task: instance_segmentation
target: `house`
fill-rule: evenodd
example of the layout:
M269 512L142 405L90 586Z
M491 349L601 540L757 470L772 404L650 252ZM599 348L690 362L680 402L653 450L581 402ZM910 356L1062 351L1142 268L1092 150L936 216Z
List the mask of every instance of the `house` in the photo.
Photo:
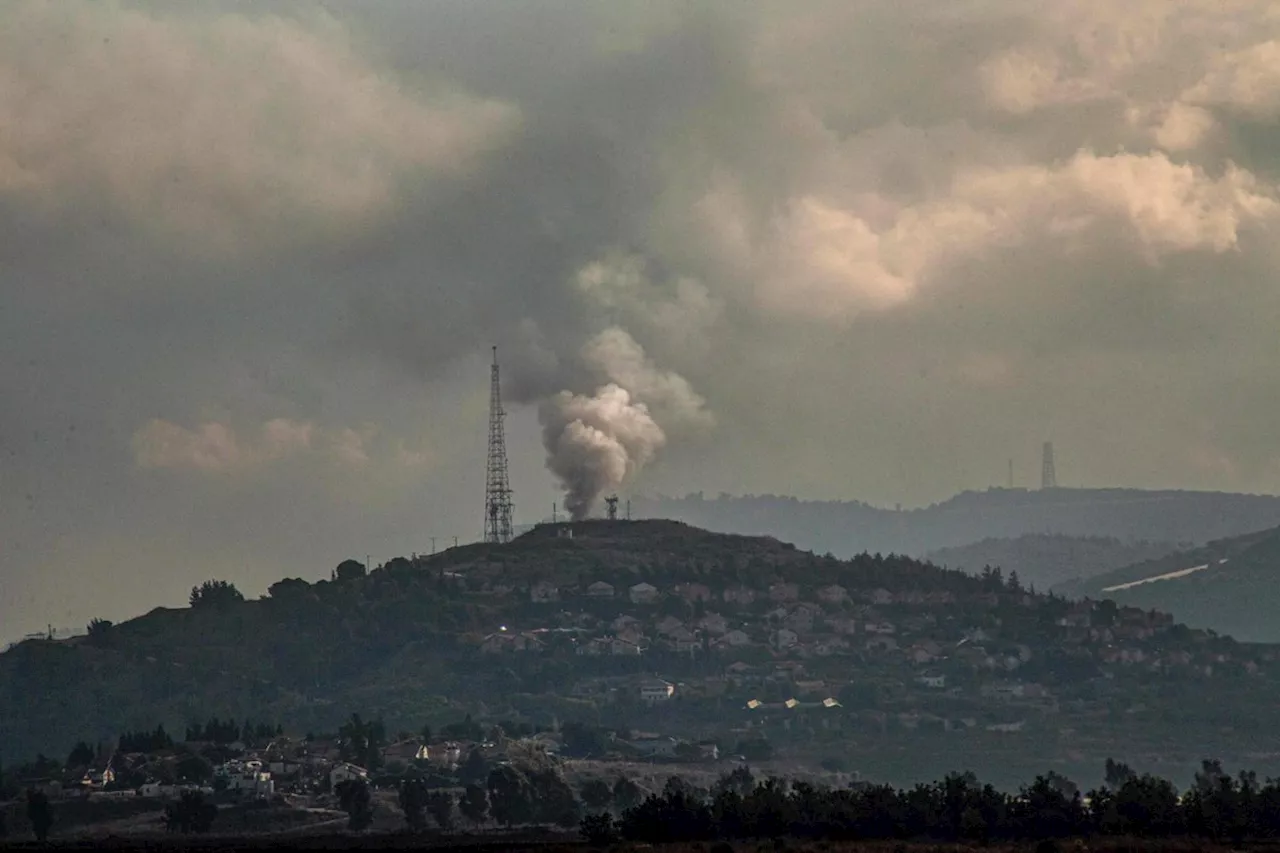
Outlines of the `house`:
M769 588L769 596L772 601L782 603L798 601L799 596L799 588L797 584L785 582L781 582L773 584Z
M898 650L898 643L892 636L876 635L867 640L864 647L867 651L880 652L886 652Z
M655 630L660 634L667 634L676 629L682 629L686 627L683 621L674 616L668 615L655 624Z
M641 701L650 704L667 701L673 697L675 690L674 685L661 679L655 679L641 684L639 688L639 697Z
M543 649L545 645L537 636L529 632L508 632L504 630L486 636L480 645L480 652L492 654L501 653L539 651Z
M770 641L772 646L777 649L788 649L798 645L798 636L796 632L788 628L781 628L771 634Z
M945 675L927 673L920 676L916 679L917 683L925 687L932 689L945 689L946 683Z
M1015 722L1011 722L991 724L986 726L986 730L993 732L1013 733L1022 731L1025 725L1025 720L1020 720Z
M639 619L627 614L623 614L614 619L611 625L612 629L616 632L627 630L631 628L640 628L643 623Z
M689 603L700 602L708 602L712 600L713 596L712 590L707 585L699 583L683 583L675 586L674 591L677 596Z
M825 603L838 606L849 600L848 592L846 588L837 584L832 584L821 588L817 592L817 596L819 600Z
M658 589L654 586L646 582L642 582L631 586L628 592L631 602L637 604L650 604L656 602L658 598Z
M736 604L740 606L747 606L753 603L757 596L755 591L747 587L739 585L739 586L729 588L724 591L723 598L726 603Z
M825 657L846 652L849 648L849 642L843 637L837 635L823 638L814 643L811 650L814 655L821 657Z
M344 781L360 779L367 780L369 775L366 769L347 762L341 762L333 767L329 773L329 782L331 788L336 788L337 785Z
M713 640L711 644L714 649L723 650L737 648L751 644L751 639L745 632L739 629L734 629Z
M536 583L530 588L530 598L533 603L547 603L559 601L560 595L559 587L553 583L544 580Z
M894 595L884 588L878 588L869 593L868 600L873 604L879 606L889 605L894 603L895 599Z
M708 613L697 622L698 627L703 631L709 634L717 635L721 635L727 632L728 628L728 620L723 616L717 613Z
M587 596L593 598L606 599L614 597L614 586L604 581L598 581L591 584L587 587Z
M940 645L934 641L930 640L923 640L913 645L909 651L909 657L915 664L923 664L933 662L941 657L942 650Z
M827 619L827 624L833 632L845 635L854 635L857 631L857 624L856 620L850 617L840 616Z
M896 628L893 623L886 621L868 621L864 627L865 633L877 635L892 635L896 633Z
M385 746L381 752L384 762L399 761L406 763L418 760L429 760L429 746L417 739L409 739Z
M800 603L793 608L783 621L786 626L800 633L806 633L812 630L815 619L821 616L821 610L814 605L806 603Z
M646 643L646 639L642 630L637 626L631 626L616 632L616 638L627 643L640 647L643 647Z
M701 643L697 635L686 627L679 626L666 634L665 643L666 647L678 653L692 652L701 648Z

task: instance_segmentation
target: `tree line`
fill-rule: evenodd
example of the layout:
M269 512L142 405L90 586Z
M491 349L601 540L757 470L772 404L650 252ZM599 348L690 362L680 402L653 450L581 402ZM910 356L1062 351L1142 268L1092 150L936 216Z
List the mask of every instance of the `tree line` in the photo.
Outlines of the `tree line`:
M999 791L970 774L950 774L940 781L902 789L888 785L858 784L840 790L772 777L758 783L744 767L723 777L710 791L696 788L673 776L663 789L616 817L606 811L586 816L580 826L584 836L597 843L621 839L649 844L787 836L831 840L899 840L923 838L954 843L1099 836L1186 837L1233 841L1280 839L1280 778L1260 783L1252 771L1230 776L1217 761L1204 761L1189 790L1180 793L1171 782L1149 774L1138 775L1122 764L1108 761L1108 784L1084 794L1056 772L1040 776L1014 794Z

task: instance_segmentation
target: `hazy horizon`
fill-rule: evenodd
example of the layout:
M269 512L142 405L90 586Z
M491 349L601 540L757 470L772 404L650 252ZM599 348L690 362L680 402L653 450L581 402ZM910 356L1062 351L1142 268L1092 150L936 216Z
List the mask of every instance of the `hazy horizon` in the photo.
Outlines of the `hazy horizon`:
M1280 255L1280 17L1267 2L920 0L482 4L453 0L391 0L358 4L16 0L0 17L0 531L0 623L8 635L183 603L191 586L213 576L255 593L280 576L318 577L344 557L382 559L480 535L490 346L500 347L517 523L541 520L569 489L580 506L603 488L658 495L771 493L912 507L990 486L1038 484L1041 442L1054 441L1060 485L1280 493L1280 455L1270 432L1276 418Z

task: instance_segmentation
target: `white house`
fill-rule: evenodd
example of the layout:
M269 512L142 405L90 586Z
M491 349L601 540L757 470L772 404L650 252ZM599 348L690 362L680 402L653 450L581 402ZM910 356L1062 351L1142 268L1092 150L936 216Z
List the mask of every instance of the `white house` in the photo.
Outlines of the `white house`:
M837 584L832 584L821 588L817 592L817 597L823 602L834 605L839 605L847 601L849 597L847 589Z
M886 605L893 604L895 600L894 595L884 588L878 588L871 592L869 598L872 603L876 605Z
M676 629L682 629L686 627L683 621L676 617L668 614L655 624L656 631L660 634L667 634Z
M892 635L896 632L896 628L891 622L885 621L870 621L865 624L864 629L865 633L880 635Z
M697 624L700 629L709 634L720 635L725 633L728 629L728 620L720 614L716 613L708 613L699 620Z
M630 600L634 603L639 604L649 604L655 602L658 598L658 589L654 586L645 582L641 582L630 587L628 592Z
M711 589L707 585L699 583L683 583L675 586L674 593L684 600L691 603L699 601L706 602L712 600L713 596Z
M939 674L924 674L917 678L917 682L922 686L932 689L945 689L946 680L945 675Z
M329 778L331 789L344 781L358 779L362 779L367 780L369 775L367 770L356 765L347 762L343 762L335 765L330 771Z
M717 649L728 649L741 647L751 644L751 639L746 633L739 629L734 629L727 632L720 637L713 641L713 647Z
M794 647L798 642L798 636L796 632L787 628L780 628L771 635L771 642L774 647L778 649L786 649Z
M701 647L700 641L695 633L682 625L666 633L666 644L671 650L682 653L695 651Z
M536 583L530 588L530 598L533 603L547 603L559 601L560 595L559 587L555 584L549 581L544 580Z
M667 701L673 697L675 690L674 685L661 679L656 679L640 684L639 695L641 701L651 704Z
M587 587L587 596L594 598L612 598L614 595L614 586L604 581L598 581L591 584Z
M799 589L797 585L793 583L781 582L770 585L769 592L769 597L776 602L792 602L798 600L799 596Z
M623 631L633 627L637 628L643 624L640 620L628 614L622 614L612 621L611 626L614 631Z

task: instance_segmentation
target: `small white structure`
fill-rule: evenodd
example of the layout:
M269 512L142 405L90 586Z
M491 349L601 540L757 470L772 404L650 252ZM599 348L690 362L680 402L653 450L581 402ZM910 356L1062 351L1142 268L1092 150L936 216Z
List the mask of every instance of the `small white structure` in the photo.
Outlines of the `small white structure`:
M842 604L848 600L848 592L846 588L837 584L832 584L822 588L817 591L817 597L825 603L836 605Z
M329 779L331 788L335 787L342 782L350 780L360 779L368 781L368 770L348 762L342 762L337 764L330 770Z
M645 582L641 582L630 587L629 592L629 597L633 604L650 604L656 602L658 598L658 589L654 586Z
M931 689L944 689L946 682L945 675L939 674L923 674L917 680L918 684Z
M661 679L655 679L641 684L639 694L641 701L651 704L668 701L673 697L675 690L674 685Z
M797 645L798 641L798 636L796 632L787 628L779 628L771 637L771 643L777 649L788 649Z
M613 598L614 594L614 586L604 581L598 581L591 584L587 587L587 596L594 598Z

